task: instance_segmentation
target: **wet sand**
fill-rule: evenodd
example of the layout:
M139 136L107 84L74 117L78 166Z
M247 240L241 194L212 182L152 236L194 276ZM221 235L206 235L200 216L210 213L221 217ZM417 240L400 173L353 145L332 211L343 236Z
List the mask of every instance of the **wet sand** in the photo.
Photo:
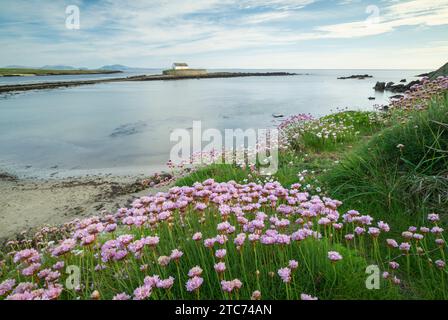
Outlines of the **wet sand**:
M98 214L103 210L111 212L130 203L134 198L167 190L172 185L168 182L160 184L154 187L149 187L147 178L128 176L124 177L102 176L94 176L54 180L16 179L16 177L0 172L0 240L11 239L23 231L32 231L45 225L59 225L74 219Z

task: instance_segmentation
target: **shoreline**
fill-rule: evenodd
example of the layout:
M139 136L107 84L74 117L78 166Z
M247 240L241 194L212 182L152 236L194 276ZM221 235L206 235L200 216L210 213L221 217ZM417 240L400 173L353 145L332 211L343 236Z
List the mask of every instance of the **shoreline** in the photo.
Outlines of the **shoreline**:
M240 72L215 72L202 75L190 75L186 76L176 75L142 75L120 78L99 79L91 80L63 81L38 83L5 85L0 86L0 93L17 92L35 90L55 89L56 88L67 87L105 83L115 82L138 81L155 81L176 80L199 79L226 78L247 77L283 76L293 76L299 74L284 72L258 72L254 73Z
M70 178L52 179L19 178L7 172L0 171L0 192L2 196L0 200L0 244L12 239L22 237L35 231L46 225L55 226L62 225L74 219L101 214L102 211L113 212L122 207L129 205L135 198L162 191L166 191L171 185L173 180L171 175L166 173L150 176L138 176L134 175L122 176L106 176L96 175Z

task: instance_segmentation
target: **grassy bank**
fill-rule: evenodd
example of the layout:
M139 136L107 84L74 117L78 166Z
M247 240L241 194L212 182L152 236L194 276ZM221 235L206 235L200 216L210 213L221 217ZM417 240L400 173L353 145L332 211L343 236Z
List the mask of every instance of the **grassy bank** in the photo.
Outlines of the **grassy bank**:
M279 127L281 133L278 171L271 177L260 176L256 168L215 164L200 168L176 181L177 186L168 192L136 199L129 208L122 208L118 212L69 223L59 228L43 228L33 239L11 242L3 253L0 280L0 298L19 299L348 299L448 299L445 234L442 227L446 225L448 121L447 78L420 87L385 112L340 112L317 120L305 114L288 118ZM79 276L73 287L66 282L73 283L73 269Z
M106 70L53 70L39 69L17 68L0 68L0 76L39 76L62 75L73 75L96 74L104 74L119 73L122 71Z

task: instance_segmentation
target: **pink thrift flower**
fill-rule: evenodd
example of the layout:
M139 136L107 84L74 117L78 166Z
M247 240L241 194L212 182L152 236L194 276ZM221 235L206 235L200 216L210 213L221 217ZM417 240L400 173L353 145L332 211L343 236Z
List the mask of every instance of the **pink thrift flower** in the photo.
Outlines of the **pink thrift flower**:
M233 286L231 281L227 281L223 280L221 282L221 287L223 291L228 292L229 292L229 293L233 291Z
M436 234L441 234L444 230L445 229L436 226L431 229L431 233Z
M436 266L440 269L444 269L446 264L445 261L441 260L436 260L438 261L435 261Z
M169 256L160 256L158 259L158 264L161 266L166 266L170 263L171 259Z
M193 277L187 281L186 286L187 291L191 292L199 289L203 283L203 278L196 276Z
M201 267L197 266L196 266L192 268L191 268L188 273L188 275L190 278L197 277L201 275L203 271Z
M346 233L345 238L347 241L352 241L354 239L354 235L352 234L347 234Z
M216 240L211 238L207 239L205 239L204 242L204 246L208 248L212 248L215 244Z
M400 244L399 248L400 250L405 252L409 252L411 245L409 243L405 242L404 242Z
M105 231L108 232L114 232L116 230L117 226L117 224L113 223L112 224L108 224L105 228Z
M299 264L298 263L296 260L290 260L289 263L289 267L292 271L293 270L297 269Z
M257 290L253 292L251 296L251 300L260 300L261 298L261 292Z
M220 262L214 265L214 267L215 271L219 273L223 273L226 269L225 263L224 262Z
M215 256L219 259L223 259L226 255L227 251L226 253L226 249L220 249L215 252Z
M95 241L95 235L89 235L87 236L82 238L81 241L81 245L86 246L90 245L91 244Z
M192 240L196 241L200 241L202 238L202 234L201 232L197 232L192 236Z
M38 272L39 268L40 270L41 264L39 263L33 263L26 268L21 271L22 275L27 276L31 276Z
M390 228L388 224L382 221L379 221L378 223L378 227L384 232L389 232L390 230Z
M427 219L431 222L438 222L440 219L438 214L432 213L433 214L428 214L428 215Z
M302 299L300 300L307 301L311 301L318 300L318 298L316 297L314 297L310 295L302 293L300 297Z
M144 279L144 285L148 287L152 288L156 287L158 282L160 281L160 277L158 275L154 275L152 276L146 276Z
M241 288L243 284L242 283L239 279L234 279L233 281L232 279L232 284L234 288L238 290L239 289Z
M379 236L380 234L380 229L375 227L369 227L368 232L371 236L375 238Z
M333 226L335 230L341 230L343 228L343 224L341 223L333 223Z
M413 236L413 240L414 239L418 241L422 240L424 237L422 234L415 233Z
M63 269L65 264L64 261L59 261L55 263L55 264L51 267L56 270L60 270Z
M408 240L411 239L412 239L413 235L413 233L409 231L406 231L402 233L402 237Z
M332 251L328 252L328 259L332 262L336 262L340 260L342 260L343 257L337 252L335 251Z
M386 241L388 246L392 248L397 248L399 246L397 242L393 239L387 239Z
M169 289L173 286L174 282L174 278L170 276L168 279L161 280L156 283L157 288Z
M238 234L236 238L234 240L235 245L237 246L241 246L243 245L246 238L246 234L245 233L241 233L239 234Z
M152 291L151 287L145 285L140 287L139 287L134 290L134 300L143 300L147 298L151 295Z
M282 268L278 270L278 274L284 283L289 283L291 280L291 269L289 268Z
M180 259L183 255L183 252L177 249L173 249L175 250L172 250L171 255L170 254L171 259L176 260Z
M8 279L0 283L0 297L3 296L11 291L14 287L16 283L16 280L14 279Z
M158 244L160 240L158 236L149 236L145 238L144 239L145 244L146 244L153 247L157 245Z
M113 300L130 300L131 297L125 293L121 293L116 295L113 297Z
M429 233L430 231L430 229L426 227L420 227L420 232L425 233Z
M391 261L390 263L389 261L389 267L394 270L397 270L398 269L400 265L396 262L395 261Z

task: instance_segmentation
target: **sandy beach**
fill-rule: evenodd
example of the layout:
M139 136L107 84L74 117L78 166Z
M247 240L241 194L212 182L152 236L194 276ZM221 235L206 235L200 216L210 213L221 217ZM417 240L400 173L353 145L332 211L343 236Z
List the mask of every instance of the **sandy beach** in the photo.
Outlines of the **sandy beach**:
M49 180L19 179L11 175L0 172L0 242L14 237L24 231L29 232L45 225L59 225L74 219L98 214L102 211L112 212L119 208L127 205L136 197L167 190L170 185L166 183L150 188L147 183L147 178L132 176L117 177L111 176L93 176L74 178Z

